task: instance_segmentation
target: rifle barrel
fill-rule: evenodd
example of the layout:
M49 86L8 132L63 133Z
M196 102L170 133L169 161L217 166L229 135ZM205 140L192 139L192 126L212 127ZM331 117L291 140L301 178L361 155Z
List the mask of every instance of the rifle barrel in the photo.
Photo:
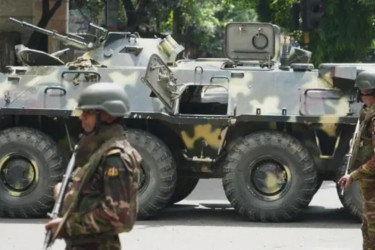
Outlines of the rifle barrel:
M59 216L62 206L64 200L65 194L68 188L70 177L73 171L75 163L75 157L77 150L78 146L75 146L73 153L69 162L65 173L63 177L62 183L60 188L58 196L55 203L52 211L49 215L51 219L55 219ZM49 246L53 244L53 238L52 231L48 230L46 233L43 248L43 250L45 250L49 248Z
M353 164L355 159L353 157L353 153L357 138L359 132L360 124L360 119L358 118L356 125L351 142L350 149L349 147L349 151L346 155L347 159L347 162L346 167L344 175L347 175L349 172L349 170ZM344 187L341 187L341 195L344 195Z
M87 43L73 38L66 36L60 34L55 31L51 31L31 24L24 21L21 21L17 19L10 17L9 20L27 28L57 39L61 41L69 44L80 49L90 49L94 48L92 43Z

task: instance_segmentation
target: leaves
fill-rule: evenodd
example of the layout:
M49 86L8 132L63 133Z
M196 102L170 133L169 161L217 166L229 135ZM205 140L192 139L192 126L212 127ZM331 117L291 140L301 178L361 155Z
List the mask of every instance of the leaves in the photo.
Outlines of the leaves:
M182 35L179 42L182 42L185 47L187 52L187 56L194 58L198 56L223 56L224 33L226 23L231 22L243 22L255 20L256 15L252 4L247 1L239 1L228 0L224 1L216 0L206 1L202 0L198 1L188 0L181 0L179 8L180 12L175 11L170 15L168 20L161 26L164 32L175 31L172 26L176 24L172 21L177 19L172 16L180 13L180 16L176 18L180 21L180 27L179 28ZM178 39L179 35L173 34L173 36Z
M223 50L225 25L229 22L245 22L257 20L263 22L271 22L280 26L283 33L292 36L301 42L302 32L293 30L292 17L292 6L295 0L183 0L119 0L120 4L119 11L119 18L123 24L119 27L127 31L138 32L144 37L153 37L154 35L171 34L176 40L184 45L186 49L186 55L192 58L203 56L223 57ZM313 52L312 62L316 65L323 62L355 62L364 58L375 36L375 0L323 0L325 13L322 19L320 26L317 30L310 32L310 38L311 42L307 48ZM80 7L91 13L92 20L100 16L104 16L105 0L71 0L71 7Z
M311 44L310 49L314 52L313 57L313 61L316 65L322 62L353 62L360 61L364 59L375 36L375 28L373 20L374 16L374 12L369 9L368 6L355 0L333 0L325 2L325 13L319 29L311 34Z

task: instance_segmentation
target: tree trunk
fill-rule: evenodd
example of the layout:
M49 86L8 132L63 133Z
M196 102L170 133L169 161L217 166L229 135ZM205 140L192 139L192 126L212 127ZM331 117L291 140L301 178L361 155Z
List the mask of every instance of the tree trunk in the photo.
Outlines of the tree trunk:
M123 5L126 13L127 19L127 31L132 32L136 31L138 24L138 20L136 10L131 0L122 0Z
M53 16L57 10L62 4L62 0L56 0L56 1L54 5L50 10L49 5L49 0L43 0L42 5L42 15L40 20L37 25L38 26L42 28L46 28L50 20ZM45 35L41 33L34 31L31 35L29 40L27 44L28 47L31 48L48 52L48 37Z
M181 43L182 39L182 35L181 28L182 24L181 15L182 15L181 10L179 4L173 11L173 36L175 40L179 43Z

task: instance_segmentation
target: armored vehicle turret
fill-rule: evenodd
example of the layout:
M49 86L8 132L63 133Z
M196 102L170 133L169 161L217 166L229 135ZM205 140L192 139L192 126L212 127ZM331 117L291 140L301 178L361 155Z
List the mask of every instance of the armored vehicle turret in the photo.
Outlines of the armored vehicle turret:
M93 26L94 31L87 35L63 37L48 33L68 43L78 40L86 53L75 61L66 63L58 60L48 63L39 59L38 51L30 51L23 57L21 48L18 54L25 66L9 67L7 74L0 74L1 94L4 98L0 108L0 214L12 217L29 217L42 216L50 209L53 202L51 194L54 184L60 180L65 168L65 163L81 131L76 111L77 98L83 89L95 82L101 81L121 85L127 92L131 114L125 118L129 140L142 156L142 174L140 182L140 217L153 217L167 205L184 199L194 188L200 178L222 178L224 191L234 208L249 219L256 221L282 221L294 219L309 203L323 180L336 180L345 165L343 161L358 114L359 106L355 100L354 82L358 71L374 68L373 64L323 64L316 70L308 61L311 53L297 48L288 57L288 48L281 43L279 27L264 23L231 23L226 26L225 47L226 58L201 58L194 60L178 59L184 48L170 37L147 39L125 32L107 32L101 28ZM357 203L345 203L354 213L359 214Z

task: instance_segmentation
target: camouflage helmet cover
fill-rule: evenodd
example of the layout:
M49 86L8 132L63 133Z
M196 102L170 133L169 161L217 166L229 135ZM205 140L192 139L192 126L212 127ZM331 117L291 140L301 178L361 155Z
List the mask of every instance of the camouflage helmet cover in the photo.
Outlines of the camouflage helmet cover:
M77 109L84 110L99 110L104 111L111 115L115 117L123 117L129 113L129 107L125 90L121 87L113 83L96 83L89 86L83 90L79 98L78 103Z
M375 72L365 71L363 71L358 74L355 84L357 88L358 87L359 90L374 90L375 88Z

